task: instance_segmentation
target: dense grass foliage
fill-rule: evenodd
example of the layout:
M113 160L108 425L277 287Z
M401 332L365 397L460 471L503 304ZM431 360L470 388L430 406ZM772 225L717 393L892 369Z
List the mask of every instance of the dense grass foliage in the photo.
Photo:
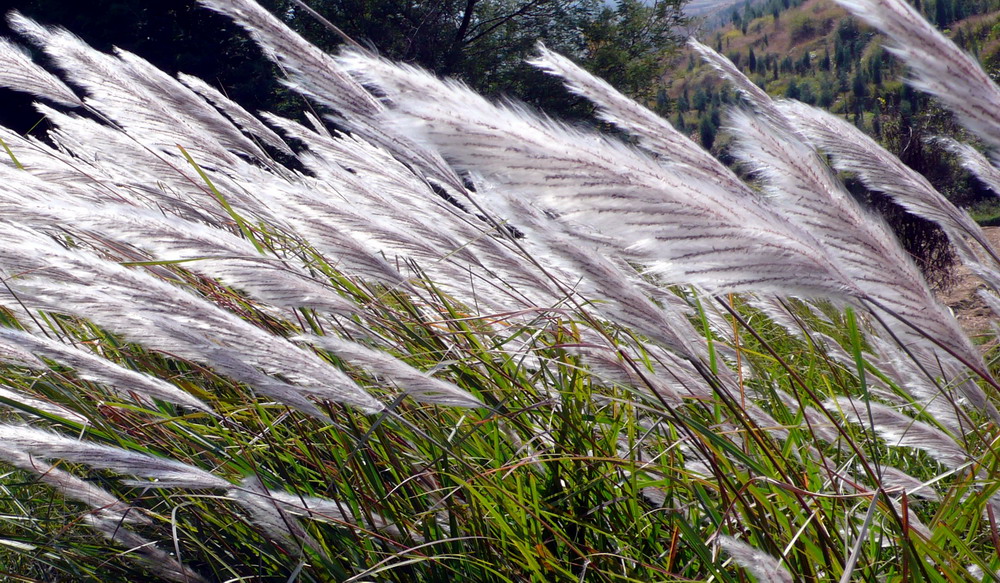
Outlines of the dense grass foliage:
M309 114L310 127L270 114L253 115L198 78L167 76L131 53L100 54L66 32L11 14L13 30L44 52L57 77L12 43L0 44L0 83L38 96L49 132L30 138L0 128L4 157L0 167L0 441L0 572L9 581L90 581L972 581L1000 571L997 382L991 334L970 337L939 302L882 221L860 207L827 162L942 228L960 258L984 280L984 301L995 306L1000 261L976 223L885 150L842 120L792 101L773 101L720 54L694 42L691 47L745 98L729 117L735 153L754 174L747 183L662 119L543 46L532 63L593 104L628 143L482 99L463 86L358 50L332 56L317 50L249 0L202 0L243 26L288 75L288 82L328 117ZM918 86L933 94L989 145L1000 145L999 91L976 65L899 2L844 2L895 41ZM999 173L977 149L947 144L985 184L1000 185Z

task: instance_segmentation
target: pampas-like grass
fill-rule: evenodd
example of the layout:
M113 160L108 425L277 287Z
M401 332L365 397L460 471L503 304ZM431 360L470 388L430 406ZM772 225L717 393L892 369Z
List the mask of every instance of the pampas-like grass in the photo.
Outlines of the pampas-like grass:
M8 222L0 234L3 244L0 252L6 277L12 278L7 288L18 301L38 308L88 317L129 338L167 353L211 364L221 372L252 384L262 377L249 367L259 367L269 374L282 374L300 384L298 391L339 402L349 403L371 411L381 410L382 405L362 390L341 372L328 366L315 356L298 349L288 342L269 335L227 312L164 282L82 252L62 248L51 239L23 225ZM275 396L294 399L295 405L303 405L303 398L293 396L294 389L285 383L268 381L256 386L266 394L282 384L288 387ZM97 285L86 285L87 280L101 282ZM143 304L142 312L135 308Z
M77 37L64 30L47 28L25 18L16 11L8 15L9 23L22 35L44 49L61 69L72 72L74 82L83 86L89 92L84 101L108 115L134 138L162 151L176 150L176 144L192 143L192 151L197 159L229 161L234 158L227 147L235 147L241 142L254 151L257 147L237 132L233 135L230 124L218 123L221 116L213 109L216 119L204 126L205 119L181 114L170 105L178 103L176 99L166 97L177 87L189 94L194 94L175 80L154 69L140 59L124 53L117 57L93 50ZM169 83L170 89L165 89L161 83ZM202 101L201 112L208 106Z
M853 277L861 292L856 298L872 305L879 311L908 324L897 332L913 350L921 352L922 365L937 368L937 373L953 379L960 375L960 364L947 362L953 357L982 376L989 378L979 354L948 310L938 302L922 275L883 221L864 211L797 131L794 124L771 99L725 58L704 45L691 40L690 45L746 96L757 115L741 110L732 112L728 123L737 143L735 154L762 178L775 208L793 222L815 234L821 245ZM963 384L960 389L972 405L997 416L979 386ZM928 193L923 207L942 205ZM956 211L948 216L956 225L960 214ZM989 243L982 237L980 242L988 247ZM976 262L969 252L970 262Z
M72 368L81 379L102 384L122 394L138 394L150 399L157 399L203 411L210 411L208 405L173 385L155 377L121 367L105 359L84 350L43 337L7 328L0 328L0 350L21 348L31 359L16 358L15 362L37 370L47 370L46 365L36 357L46 358ZM9 356L0 354L0 359L9 360Z
M683 172L697 174L705 179L717 182L734 191L742 193L748 188L736 175L688 137L648 109L621 94L607 83L589 73L565 57L548 50L540 45L538 57L528 62L561 79L568 89L591 102L597 107L600 118L619 127L639 139L639 144L663 162L681 167Z
M981 153L971 145L943 138L938 141L946 148L958 156L962 166L974 175L1000 197L1000 170L995 166Z
M131 484L168 488L174 487L208 489L230 488L230 483L201 469L173 460L127 451L117 448L69 438L52 433L23 426L0 425L0 438L8 448L42 459L62 459L95 467L113 470L119 473L149 479L145 480L130 480Z
M844 119L798 102L784 100L777 103L780 110L794 121L802 134L815 146L832 157L834 166L838 170L856 173L869 189L885 193L909 212L942 226L952 243L966 262L976 264L976 257L966 243L967 238L973 239L987 253L994 252L982 230L970 217L945 198L922 176L904 165L900 160ZM992 262L994 266L999 262L995 257Z
M895 447L914 447L924 450L935 459L950 469L955 469L969 462L968 453L948 435L924 423L915 420L887 406L876 403L861 403L847 397L842 397L826 406L837 410L852 422L871 427L878 433L885 438L888 444Z
M791 583L793 579L790 573L773 558L741 541L730 536L721 536L717 541L718 546L738 564L753 574L762 583Z
M28 52L23 48L5 39L0 39L0 61L5 65L0 71L0 83L7 87L32 94L39 97L70 107L80 106L84 104L69 86L57 77L32 61Z
M718 291L791 285L805 293L840 294L854 286L813 247L811 239L750 197L741 197L707 181L671 172L643 154L602 137L578 132L518 109L493 105L460 85L442 82L424 72L357 53L349 53L340 60L341 65L384 93L393 107L384 116L384 122L438 147L458 168L478 172L495 182L551 207L567 221L580 221L602 231L619 254L648 264L649 269L671 282L687 281Z
M0 358L4 363L2 457L32 488L54 488L78 521L140 558L152 577L177 581L289 578L431 580L731 579L726 558L762 581L850 579L862 565L878 577L899 577L889 564L927 570L923 553L950 535L954 513L969 532L959 567L942 551L932 565L958 579L990 549L989 509L997 507L989 468L994 462L988 365L931 294L882 223L854 203L814 147L947 228L957 246L982 233L919 178L843 124L793 103L774 102L719 55L695 45L746 96L750 106L730 117L739 155L756 170L762 189L751 186L655 114L544 47L533 63L594 103L601 118L636 138L636 146L505 104L491 104L460 84L356 50L326 56L252 1L204 0L204 5L236 19L287 72L286 84L321 105L344 133L309 113L307 125L269 114L254 116L200 79L168 76L128 51L100 54L69 33L12 15L13 27L47 54L81 98L12 44L0 44L1 82L51 103L37 106L52 126L46 136L25 137L0 129L11 155L0 166ZM26 495L17 518L49 540L35 500ZM269 157L270 151L294 159L294 170Z
M297 340L318 346L343 360L379 376L383 376L417 400L446 406L463 407L484 407L483 403L467 392L452 384L425 374L383 351L371 349L357 343L329 336L299 336Z
M294 155L294 153L285 141L277 133L247 111L241 106L224 95L218 90L199 78L182 73L178 75L178 80L218 109L229 118L241 129L278 151L287 155Z
M256 3L239 0L198 0L205 7L230 17L247 30L271 58L290 74L286 82L296 91L333 109L337 119L366 139L387 148L401 158L426 171L428 177L460 193L465 190L461 180L450 166L445 163L437 152L396 133L386 132L374 119L384 108L377 98L366 90L337 64L333 58L308 42Z

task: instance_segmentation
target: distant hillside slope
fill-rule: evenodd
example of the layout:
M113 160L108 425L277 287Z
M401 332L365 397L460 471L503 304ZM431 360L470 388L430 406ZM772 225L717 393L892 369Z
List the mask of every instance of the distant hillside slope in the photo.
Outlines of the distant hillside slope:
M904 162L922 174L955 203L973 208L982 222L997 223L1000 218L994 195L988 192L933 142L936 135L961 135L950 115L938 108L932 100L902 82L906 72L884 47L882 37L853 19L832 0L765 0L727 12L728 25L703 32L701 40L727 56L753 81L772 95L797 99L843 116L880 142ZM724 125L726 107L738 100L731 90L693 55L683 55L665 81L664 91L672 106L672 123L724 159L728 156L729 137L720 130ZM1000 0L923 0L923 11L967 50L978 56L990 72L1000 72ZM927 227L881 199L877 193L864 192L859 186L857 193L885 213L916 256L934 255L934 235L926 232Z
M735 6L742 4L743 0L691 0L685 7L684 12L689 16L703 16L717 13Z
M729 57L743 72L772 95L795 98L845 116L880 139L892 143L896 132L904 131L910 134L918 127L947 133L950 129L946 115L938 115L931 102L901 82L905 72L883 46L881 37L852 19L832 0L767 0L731 13L729 25L703 33L702 41ZM722 108L735 99L717 76L689 53L680 57L664 80L666 94L672 101L675 124L701 135L704 144L712 148ZM1000 0L935 0L925 0L923 9L933 15L947 5L941 16L955 41L981 59L988 71L1000 70ZM906 147L912 147L912 140L907 140Z

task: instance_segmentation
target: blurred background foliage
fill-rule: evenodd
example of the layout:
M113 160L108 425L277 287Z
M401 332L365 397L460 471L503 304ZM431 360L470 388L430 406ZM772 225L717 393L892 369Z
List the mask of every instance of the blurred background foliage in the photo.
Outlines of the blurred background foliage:
M681 10L685 0L663 0L650 4L636 0L623 0L610 5L600 0L420 0L404 3L393 0L309 0L308 5L359 43L377 49L380 54L462 80L489 97L509 96L534 105L557 117L582 118L590 114L590 108L569 94L559 84L523 63L539 42L570 56L630 95L656 103L658 81L681 40L675 32L684 19ZM150 3L139 0L91 0L84 10L76 0L17 0L4 3L4 11L15 9L44 23L58 23L100 50L107 51L115 46L138 54L169 73L185 72L202 78L251 110L266 110L295 117L306 105L276 82L273 66L234 23L199 7L194 0ZM343 40L293 0L261 0L262 4L315 45L333 52ZM5 90L0 95L0 122L25 132L39 121L26 98Z

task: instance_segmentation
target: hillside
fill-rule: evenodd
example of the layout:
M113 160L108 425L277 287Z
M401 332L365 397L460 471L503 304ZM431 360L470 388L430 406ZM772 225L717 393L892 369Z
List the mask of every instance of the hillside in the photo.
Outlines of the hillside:
M772 0L732 12L729 25L706 32L700 40L726 55L753 80L772 95L790 97L848 116L860 126L883 138L884 122L897 117L908 124L930 104L901 82L904 71L883 47L881 37L853 20L832 0ZM715 75L688 52L680 57L675 68L665 77L666 93L673 100L675 119L682 127L697 128L704 118L711 118L720 105L731 102L731 96ZM947 11L948 32L958 43L981 59L989 70L1000 64L1000 30L993 30L1000 17L1000 1L982 0L954 4L963 7ZM707 146L714 145L714 135L704 135ZM928 2L929 9L936 11L936 4Z
M883 37L851 18L832 0L772 0L733 12L726 26L704 33L702 41L728 57L759 86L772 95L797 99L843 116L877 140L906 163L923 175L955 203L972 209L977 219L994 225L999 218L993 196L932 142L936 135L962 135L952 119L931 100L902 82L906 71L883 45ZM665 81L665 91L672 104L672 122L725 160L728 156L729 137L719 130L724 126L726 108L737 101L730 89L692 54L683 54ZM1000 3L995 0L948 4L949 0L938 0L939 4L924 2L924 10L944 21L947 34L983 60L989 70L996 70L1000 55ZM885 213L912 254L932 272L952 262L946 240L928 224L905 213L875 193L868 192L849 180L855 194Z
M685 6L684 11L686 15L694 17L704 16L719 13L725 10L742 4L742 0L692 0Z

